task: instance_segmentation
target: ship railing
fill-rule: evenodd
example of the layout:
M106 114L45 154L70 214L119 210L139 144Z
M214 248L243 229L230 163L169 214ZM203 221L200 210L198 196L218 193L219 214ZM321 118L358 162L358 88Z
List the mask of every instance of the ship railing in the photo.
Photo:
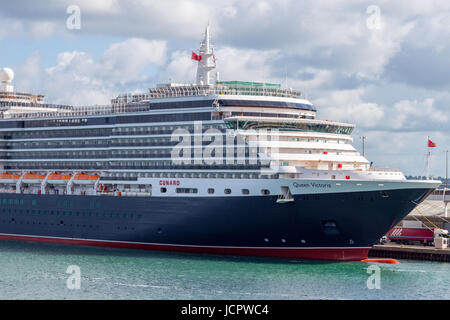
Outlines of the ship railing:
M131 95L127 94L121 95L112 101L115 103L125 103L142 101L142 98L149 99L194 96L221 95L238 95L261 96L281 97L292 98L300 98L302 94L298 91L290 89L266 86L257 86L223 85L210 86L202 85L184 85L170 86L169 85L150 89L148 94L139 94Z
M60 117L81 117L85 116L102 115L126 113L144 112L150 110L149 105L120 105L114 106L110 105L82 106L70 107L70 110L65 105L63 109L55 105L47 105L54 110L30 112L24 111L22 112L18 111L12 112L3 110L0 114L0 118L7 119L47 118ZM35 107L40 108L40 105Z
M214 89L214 93L218 95L237 95L260 96L280 97L291 98L300 98L301 94L299 91L288 89L268 87L259 87L235 86L237 87L231 86L215 86Z
M432 194L434 195L443 196L444 196L444 190L445 192L446 197L448 195L450 195L450 189L445 189L447 190L441 189L438 189L434 190Z
M401 172L401 169L397 167L371 167L367 170L369 171L380 172Z
M1 106L6 107L19 107L18 109L6 109L0 111L0 118L7 119L20 119L66 117L70 117L115 114L149 111L151 108L149 103L141 103L144 101L159 98L194 96L221 95L236 95L265 96L295 98L300 98L300 92L288 89L268 87L222 86L204 86L192 85L194 86L164 87L152 89L149 94L124 95L121 95L112 101L112 105L72 106L53 104L46 104L2 103ZM30 111L30 108L35 108L35 111ZM20 107L23 107L21 111Z

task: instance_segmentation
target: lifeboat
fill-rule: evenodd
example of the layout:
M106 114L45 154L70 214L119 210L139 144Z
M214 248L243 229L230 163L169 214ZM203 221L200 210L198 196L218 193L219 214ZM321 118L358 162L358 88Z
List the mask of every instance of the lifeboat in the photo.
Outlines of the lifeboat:
M45 175L43 174L34 173L28 172L30 173L27 173L23 176L22 181L29 184L41 183L44 178L45 180Z
M94 174L82 173L78 173L74 178L74 183L79 184L95 184L100 177L98 175Z
M0 183L9 184L15 184L20 177L20 175L18 174L8 173L4 172L0 174Z
M55 172L53 172L48 176L48 180L47 180L49 184L67 184L70 179L71 179L72 175L70 174L62 174Z

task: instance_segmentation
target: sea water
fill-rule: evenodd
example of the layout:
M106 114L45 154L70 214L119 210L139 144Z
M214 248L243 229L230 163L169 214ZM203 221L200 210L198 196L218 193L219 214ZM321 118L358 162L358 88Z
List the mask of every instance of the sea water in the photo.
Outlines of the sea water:
M2 240L0 244L0 299L221 299L249 299L254 300L281 299L450 299L450 265L446 263L421 261L401 260L399 265L381 264L371 264L360 262L327 262L300 260L190 254L48 244L10 241Z

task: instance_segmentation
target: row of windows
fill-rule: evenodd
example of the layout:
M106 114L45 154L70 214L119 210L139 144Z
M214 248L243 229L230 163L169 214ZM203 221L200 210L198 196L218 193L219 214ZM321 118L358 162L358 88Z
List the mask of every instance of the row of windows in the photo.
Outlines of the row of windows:
M196 194L198 193L198 189L194 188L176 188L176 193L189 193ZM165 188L161 188L161 192L163 192L162 189L165 189L164 193L165 192L168 190Z
M5 132L0 135L0 138L7 139L19 139L54 138L77 137L102 137L126 135L147 135L166 134L170 135L175 129L183 129L193 133L194 129L193 124L188 124L184 125L151 125L139 127L125 127L103 128L81 129L49 130L27 131L17 131ZM202 124L201 128L203 132L212 128L222 130L226 129L224 124Z
M112 132L111 128L98 128L94 129L77 129L55 130L48 130L26 131L17 131L3 132L0 138L7 139L31 139L54 138L79 137L93 137L110 136Z
M262 107L260 106L267 107L277 107L292 108L304 110L308 110L315 111L315 109L312 105L299 103L290 102L282 101L274 101L266 100L268 101L252 100L230 100L218 100L219 105L224 106L249 106Z
M103 150L73 151L46 151L24 152L7 153L3 159L13 160L16 159L27 159L31 160L38 159L89 159L138 158L172 158L173 148L165 148L163 149L149 149L133 150L129 149L117 150ZM217 157L244 157L248 157L252 152L252 157L257 158L257 151L256 147L249 148L248 146L239 147L240 150L234 150L231 155L226 146L223 146L221 155L217 153ZM175 151L174 155L182 157L189 157L194 158L196 155L196 150L191 148L190 153L181 151L179 153ZM214 148L211 154L212 158L216 156L216 150Z
M63 220L52 222L43 221L37 220L25 220L12 218L7 220L3 219L0 220L0 223L6 224L33 225L53 226L64 227L71 227L96 229L100 229L100 225L84 224L67 223ZM125 226L121 224L115 228L118 230L130 230L134 231L136 229L132 226ZM162 229L158 228L157 232L162 234Z
M195 113L186 113L164 114L155 114L127 115L112 117L107 116L95 118L74 118L66 119L62 118L58 119L34 120L4 120L0 121L0 128L25 128L48 127L58 127L80 125L109 125L114 124L137 123L165 122L188 121L211 120L211 112L197 112Z
M341 134L350 135L354 128L349 126L345 126L328 124L319 123L297 122L289 122L287 119L286 122L270 122L270 120L252 121L245 120L240 120L236 121L234 120L226 121L227 127L229 129L236 129L236 128L245 130L248 129L256 129L263 128L267 129L269 128L276 129L282 131L291 131L312 132L316 132L337 134Z
M190 101L168 102L163 102L153 103L155 102L150 103L150 109L167 109L188 108L193 108L208 107L212 107L213 105L214 100L195 100L194 101Z
M125 139L114 139L90 140L57 141L41 142L13 142L0 144L0 149L23 149L68 148L102 148L125 147L133 147L140 146L144 147L161 146L174 146L178 144L179 140L172 141L170 137L162 137L158 138ZM206 141L202 141L203 146L209 145L212 142ZM191 139L191 145L194 145L194 139ZM223 142L227 141L224 137Z
M3 214L20 214L43 215L65 216L76 217L85 217L108 218L133 219L141 219L143 214L127 213L115 213L109 212L111 213L102 212L104 213L96 212L85 212L87 211L82 212L51 210L19 209L13 209L9 208L9 209L4 208L0 210Z
M25 200L22 198L0 198L0 206L21 206L25 204ZM73 200L63 199L59 199L61 200L57 200L57 207L69 208L73 208L74 206L74 202ZM100 208L100 203L99 201L91 200L89 203L89 208L93 209L96 208ZM30 203L33 207L38 205L38 199L31 199Z
M176 188L176 193L198 194L198 189L196 188ZM261 192L262 195L270 195L270 190L264 189L262 189ZM248 189L241 189L241 193L244 195L249 195L250 193ZM224 194L232 194L232 189L228 188L224 189ZM208 194L214 194L216 189L212 188L208 188ZM161 193L165 193L167 192L167 188L163 187L160 189Z
M65 162L18 162L10 161L5 164L5 170L53 170L58 171L73 170L112 169L179 169L206 170L204 169L215 170L256 170L260 169L263 163L259 161L257 163L251 163L247 159L245 164L238 163L238 161L234 160L233 164L206 164L208 163L197 164L175 163L171 160L159 160L155 161L118 161L114 162L106 161L85 161L75 162L71 161ZM257 162L255 161L251 159L252 162Z
M307 116L298 114L294 114L274 113L254 112L231 112L231 116L241 116L260 117L266 117L285 118L307 118L311 119L314 117L310 116Z
M24 205L24 199L20 199L16 198L17 199L5 198L0 198L0 205L6 206L7 205L11 206L14 205L18 206L19 205Z
M135 173L119 172L115 173L112 173L105 173L105 176L104 180L125 180L136 181L138 176L142 177L151 178L197 178L220 179L254 179L265 178L269 177L275 179L279 177L278 173L270 176L264 175L260 175L259 173L237 172L224 173L220 172L157 172Z

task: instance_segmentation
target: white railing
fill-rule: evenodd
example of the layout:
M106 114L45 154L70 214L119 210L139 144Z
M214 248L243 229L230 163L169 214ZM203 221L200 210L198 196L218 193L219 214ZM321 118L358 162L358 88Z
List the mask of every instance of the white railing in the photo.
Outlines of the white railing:
M367 170L369 171L380 172L401 172L401 169L396 167L371 167Z

